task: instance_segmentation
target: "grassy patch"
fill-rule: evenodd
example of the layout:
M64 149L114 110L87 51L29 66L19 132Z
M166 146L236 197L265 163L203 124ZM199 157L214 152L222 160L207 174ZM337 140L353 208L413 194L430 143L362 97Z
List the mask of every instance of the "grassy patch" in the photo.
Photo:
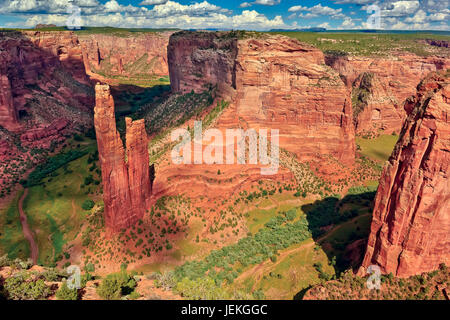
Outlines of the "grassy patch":
M360 153L369 158L376 161L384 162L388 160L393 150L395 145L397 142L399 137L396 135L382 135L374 139L365 139L360 137L356 138L357 144L361 148Z
M0 256L7 253L9 258L12 259L19 258L24 259L30 257L30 250L28 242L23 235L18 208L18 202L24 191L20 191L12 201L10 206L0 213Z
M96 152L95 141L89 140L87 144L82 147L85 155L66 164L41 180L39 184L29 188L29 193L24 202L24 210L27 215L31 229L34 230L39 249L38 262L44 265L53 265L63 259L63 248L66 243L74 239L78 233L85 218L86 211L82 209L82 204L87 200L92 198L96 199L100 197L98 193L99 185L91 182L87 177L92 176L94 181L100 181L99 170L89 170L96 165L89 162L90 153Z
M397 51L407 51L422 56L427 56L435 54L441 54L448 55L448 49L433 47L424 43L423 39L449 40L450 36L441 34L419 33L421 32L407 33L371 33L349 32L323 32L318 33L310 32L276 32L291 37L310 44L320 49L326 54L339 55L378 56L385 56Z

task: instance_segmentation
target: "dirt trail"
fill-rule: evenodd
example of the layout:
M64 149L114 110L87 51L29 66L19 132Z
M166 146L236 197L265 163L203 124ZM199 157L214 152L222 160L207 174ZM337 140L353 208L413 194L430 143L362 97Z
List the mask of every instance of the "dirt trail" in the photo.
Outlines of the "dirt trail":
M38 252L39 254L37 243L36 243L30 228L28 224L26 215L23 209L23 202L26 197L28 194L28 189L25 189L23 194L19 200L18 207L20 216L20 220L22 225L24 237L28 240L29 244L30 242L31 258L32 260L35 265L37 264L38 256Z

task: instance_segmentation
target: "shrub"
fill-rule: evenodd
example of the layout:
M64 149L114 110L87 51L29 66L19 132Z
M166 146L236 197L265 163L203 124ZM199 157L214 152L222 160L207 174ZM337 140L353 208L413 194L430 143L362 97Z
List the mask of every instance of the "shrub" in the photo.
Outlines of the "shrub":
M91 273L95 271L95 267L94 264L93 264L90 262L86 264L84 268L86 272Z
M75 135L74 133L74 140L78 142L84 141L84 138L80 135L76 133Z
M52 282L59 281L63 278L67 277L67 275L65 272L61 272L55 269L51 269L53 268L49 269L48 269L40 274L40 277L44 279L45 281Z
M122 295L127 295L133 292L137 284L133 277L127 274L126 270L122 270L119 274L111 274L104 278L97 290L97 293L103 298L109 300L113 300L120 299Z
M214 280L208 277L192 280L185 278L180 282L178 284L177 282L176 291L184 297L188 299L197 300L222 300L227 299L227 295L225 291L220 287L216 284Z
M66 153L62 153L50 158L48 158L46 162L37 166L34 170L28 177L28 180L22 180L24 187L31 187L40 184L41 180L61 167L72 161L77 159L87 154L87 151L72 150Z
M156 280L155 281L155 285L157 288L161 288L166 291L170 290L176 286L177 282L176 278L173 272L169 271L170 272L163 272L162 274L158 273L155 273L154 276Z
M0 257L0 267L10 266L11 262L9 259L7 254L6 254Z
M90 210L94 207L95 203L95 202L89 199L87 200L85 200L82 205L82 209L85 210Z
M42 279L33 279L28 275L22 272L8 278L5 282L4 287L6 294L10 299L19 300L32 300L45 299L50 293L50 288L46 285Z
M114 278L107 276L101 283L96 292L100 295L99 296L107 300L116 300L120 299L121 295L121 287L119 282Z
M56 295L57 299L60 300L77 300L78 298L78 290L76 289L71 289L67 286L67 282L65 281L63 281L63 282L59 289L57 290Z

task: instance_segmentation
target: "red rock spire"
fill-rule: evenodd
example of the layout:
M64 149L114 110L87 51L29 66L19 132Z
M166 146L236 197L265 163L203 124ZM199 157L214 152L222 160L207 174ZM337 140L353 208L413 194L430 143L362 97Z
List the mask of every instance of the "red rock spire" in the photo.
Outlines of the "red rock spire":
M409 115L403 126L400 139L382 175L376 198L370 237L360 273L362 274L368 266L374 264L381 267L382 272L404 277L434 270L442 263L450 264L450 181L449 177L450 157L450 79L448 73L434 74L427 77L418 87L417 95L408 101L405 108Z
M147 149L148 142L145 130L144 120L133 121L129 118L126 119L127 129L126 135L127 155L127 163L125 159L125 152L122 141L116 127L114 108L114 102L108 85L97 84L95 88L96 94L96 102L94 120L97 137L100 164L102 169L103 191L105 222L107 228L116 232L131 226L141 219L148 208L148 203L151 193L151 187L149 169L149 157Z

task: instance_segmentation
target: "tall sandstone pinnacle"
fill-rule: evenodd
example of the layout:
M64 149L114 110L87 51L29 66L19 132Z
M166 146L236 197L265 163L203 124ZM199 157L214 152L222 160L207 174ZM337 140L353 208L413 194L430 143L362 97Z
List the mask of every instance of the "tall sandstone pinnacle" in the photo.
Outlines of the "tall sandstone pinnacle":
M102 171L105 223L108 230L115 232L133 225L142 218L149 205L152 188L150 177L149 158L147 149L148 143L144 120L133 121L126 117L126 148L127 162L125 158L125 150L116 125L114 110L114 101L108 85L97 84L95 88L96 96L96 105L94 111L94 122L96 131L100 163Z
M382 175L376 198L372 224L366 253L359 274L363 274L369 265L378 265L384 273L392 273L400 278L434 270L442 263L450 264L450 182L449 177L450 155L450 74L441 72L429 74L418 87L416 96L407 100L405 106L408 116L403 126L399 140Z

